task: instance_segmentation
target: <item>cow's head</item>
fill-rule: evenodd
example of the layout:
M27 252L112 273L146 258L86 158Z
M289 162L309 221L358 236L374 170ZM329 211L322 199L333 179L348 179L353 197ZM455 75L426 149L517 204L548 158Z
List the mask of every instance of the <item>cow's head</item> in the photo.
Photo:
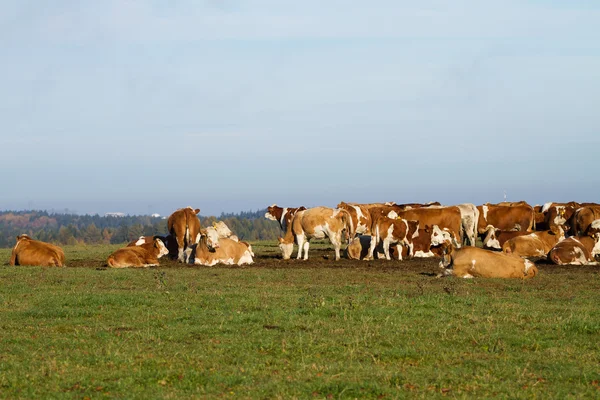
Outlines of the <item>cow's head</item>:
M450 232L448 230L444 229L445 230L440 229L438 225L433 225L432 227L431 240L431 246L438 246L443 244L444 243L452 243L452 236Z
M158 258L160 258L165 255L169 254L169 251L161 239L157 238L155 238L154 241L154 246L158 251L157 259Z
M485 249L493 249L502 250L502 249L496 235L501 231L492 226L493 225L488 225L485 232L485 236L482 242Z
M445 242L441 245L442 251L442 259L439 264L440 269L441 268L448 268L452 263L452 256L455 250L453 245L449 242Z
M218 221L220 222L213 222L213 227L216 231L219 237L222 238L227 238L232 237L233 233L223 221Z
M277 206L276 204L273 204L267 208L267 212L265 214L265 218L275 221L279 221L279 219L281 215L282 208Z
M16 237L17 242L21 240L31 240L31 238L26 234L21 234Z
M200 232L202 239L206 241L205 242L209 250L212 251L219 248L219 236L215 228L211 227L209 227L204 229Z
M278 239L279 243L279 247L282 252L283 259L286 260L290 259L293 251L293 242L287 243L283 238L279 237Z

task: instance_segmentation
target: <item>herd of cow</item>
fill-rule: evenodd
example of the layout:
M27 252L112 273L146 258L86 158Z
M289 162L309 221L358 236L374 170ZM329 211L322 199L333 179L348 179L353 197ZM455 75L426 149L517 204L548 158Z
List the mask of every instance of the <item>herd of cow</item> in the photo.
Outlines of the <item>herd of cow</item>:
M600 205L595 203L550 203L533 207L525 202L507 202L477 206L467 203L454 206L443 206L438 203L418 204L373 203L363 204L341 202L335 209L326 207L304 208L283 208L276 205L269 206L264 217L278 222L282 231L279 244L284 259L290 259L295 243L298 249L297 258L307 260L311 239L328 239L334 247L336 260L341 258L341 245L348 243L344 256L353 259L370 260L374 258L400 259L415 257L441 257L442 276L453 275L461 277L510 277L526 279L537 275L537 267L526 257L545 257L554 264L597 264L594 257L600 255ZM115 268L155 266L159 263L158 258L168 254L180 262L211 266L217 264L241 265L253 263L254 255L251 244L239 240L222 221L203 229L197 216L200 210L187 207L175 211L168 219L169 235L143 237L112 253L107 260L107 266ZM66 256L60 247L31 239L26 235L20 235L10 257L10 265L31 265L64 266ZM482 242L483 248L475 247L478 237Z

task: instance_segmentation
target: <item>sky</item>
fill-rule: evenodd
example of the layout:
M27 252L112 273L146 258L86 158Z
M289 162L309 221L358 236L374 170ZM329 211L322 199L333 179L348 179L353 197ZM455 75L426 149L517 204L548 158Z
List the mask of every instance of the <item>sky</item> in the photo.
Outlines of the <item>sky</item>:
M444 0L376 0L365 2L305 0L297 3L277 0L105 0L100 2L7 0L0 3L0 164L3 186L0 192L0 210L42 209L80 213L168 214L189 204L206 215L262 209L274 203L284 206L335 206L340 202L440 202L447 204L526 200L532 204L568 200L600 202L599 146L600 142L600 2L579 0L516 1Z

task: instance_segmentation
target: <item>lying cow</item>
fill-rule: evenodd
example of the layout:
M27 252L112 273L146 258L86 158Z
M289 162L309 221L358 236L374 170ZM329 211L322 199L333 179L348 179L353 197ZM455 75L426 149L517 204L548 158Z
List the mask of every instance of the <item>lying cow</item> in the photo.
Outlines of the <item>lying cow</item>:
M565 265L569 264L574 265L584 265L588 264L595 265L599 264L595 260L595 256L600 255L600 233L593 237L589 236L570 237L560 242L549 251L548 256L548 260L553 263L559 265Z
M311 239L321 239L328 238L335 249L335 259L340 260L340 250L343 238L347 243L354 235L354 231L351 217L348 212L342 209L335 209L324 207L316 207L296 212L283 238L279 238L279 246L282 251L283 259L289 259L292 255L294 241L298 244L298 252L297 259L301 259L304 251L304 260L308 260L308 252Z
M446 276L453 275L458 277L467 278L479 277L488 278L513 278L528 279L534 277L538 272L537 267L529 260L510 254L501 253L482 249L474 247L464 247L460 249L455 249L452 245L444 246L444 255L439 267L443 268L443 273L439 276Z
M198 241L201 227L200 222L197 216L201 209L194 209L188 206L188 207L177 210L168 217L168 228L169 232L175 239L177 243L177 253L176 257L179 262L184 262L184 252L187 247Z
M238 265L252 264L254 254L251 247L248 243L235 241L229 238L220 238L216 229L212 227L201 230L199 242L191 246L187 252L187 262L191 264L208 266L212 266L217 264Z
M107 260L107 265L112 268L143 267L158 266L159 262L158 259L165 255L169 254L169 252L162 240L156 238L150 243L146 243L132 246L128 246L117 250L110 255Z
M63 267L65 262L65 258L63 250L59 247L51 244L31 239L28 235L24 234L17 236L17 241L12 251L9 265L54 266Z
M371 241L369 251L366 260L372 260L375 248L381 241L386 260L391 260L390 251L390 245L395 244L397 248L399 259L402 260L402 246L406 246L410 249L408 253L409 257L413 256L413 247L412 240L418 236L419 223L416 221L409 221L402 219L394 219L384 216L380 216L374 220L371 229Z
M565 239L563 228L559 226L552 230L541 232L536 232L526 235L515 237L505 242L502 247L503 253L510 253L522 257L543 257L547 255L557 243Z

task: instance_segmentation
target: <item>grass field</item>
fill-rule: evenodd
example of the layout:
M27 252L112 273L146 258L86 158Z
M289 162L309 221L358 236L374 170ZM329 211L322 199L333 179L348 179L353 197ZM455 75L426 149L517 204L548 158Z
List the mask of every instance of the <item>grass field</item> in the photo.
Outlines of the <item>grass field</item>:
M540 263L540 275L529 281L510 280L435 278L437 260L356 262L347 260L333 261L333 252L327 245L312 247L309 262L278 260L275 243L255 243L256 264L247 268L185 266L166 260L158 268L115 270L101 268L107 255L119 246L66 247L67 268L8 267L10 249L0 249L0 394L0 398L334 398L491 398L600 398L600 269L596 267L557 267Z

